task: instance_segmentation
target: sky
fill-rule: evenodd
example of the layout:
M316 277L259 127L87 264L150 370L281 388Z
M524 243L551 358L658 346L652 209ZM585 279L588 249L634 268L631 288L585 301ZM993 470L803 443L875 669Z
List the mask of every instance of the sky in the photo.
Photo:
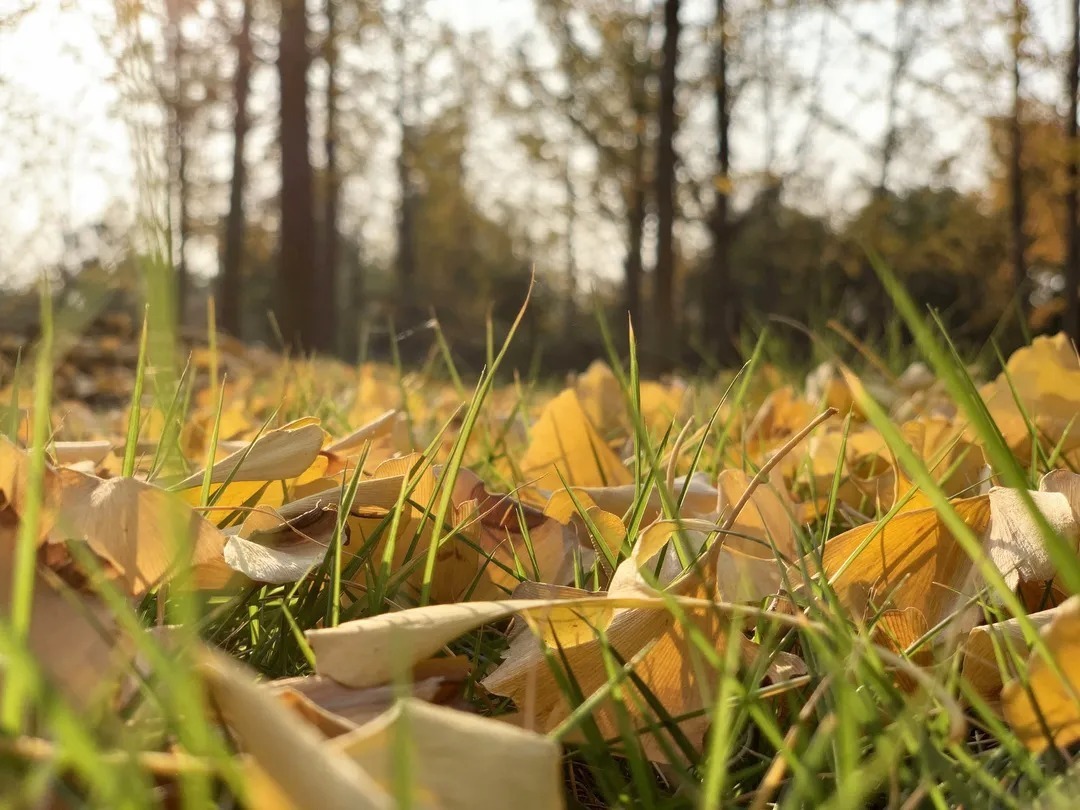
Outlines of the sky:
M138 183L129 128L120 115L108 38L115 26L112 0L0 0L0 127L6 146L0 153L0 280L21 279L42 261L53 261L64 248L61 233L107 216L125 217ZM787 90L758 81L738 101L733 147L736 173L750 180L767 168L780 172L798 169L806 188L794 192L804 206L846 211L859 203L858 189L874 172L873 144L879 143L886 116L882 90L889 74L889 60L858 43L860 34L889 43L895 29L895 5L890 2L854 2L844 18L823 13L800 18L771 31L767 53L760 48L743 54L744 65L783 56L795 76L819 76L818 87ZM934 159L952 156L949 181L971 188L982 184L984 171L981 117L1000 109L1008 95L1001 83L974 84L949 67L953 54L925 48L910 69L925 84L939 83L965 100L965 113L961 115L912 82L900 91L902 115L919 114L934 144L931 151L916 138L898 163L897 174L916 183L934 180ZM428 12L459 30L487 32L496 48L509 48L537 27L530 0L430 0ZM534 183L520 181L527 168L508 172L507 134L482 127L469 158L473 184L484 199L503 200L509 205L528 206ZM392 140L371 145L375 165L361 187L376 190L377 203L357 202L366 219L363 235L379 251L392 251L393 192ZM601 220L584 193L580 231L574 235L578 263L588 274L614 278L620 265L618 230ZM712 169L708 139L712 108L703 103L686 106L681 145L687 171L703 177ZM1033 29L1056 48L1063 41L1064 1L1033 0ZM701 71L708 50L684 35L684 72ZM1051 100L1058 91L1057 79L1032 73L1024 78L1033 91ZM684 26L711 15L710 0L684 0ZM952 8L961 20L971 9L991 6L982 0L943 0L938 9ZM196 250L195 268L213 272L213 249ZM690 224L681 233L688 246L702 245L705 234ZM948 10L939 10L916 25L945 25L951 20ZM992 53L1004 47L989 31L979 46ZM829 119L851 131L842 135Z

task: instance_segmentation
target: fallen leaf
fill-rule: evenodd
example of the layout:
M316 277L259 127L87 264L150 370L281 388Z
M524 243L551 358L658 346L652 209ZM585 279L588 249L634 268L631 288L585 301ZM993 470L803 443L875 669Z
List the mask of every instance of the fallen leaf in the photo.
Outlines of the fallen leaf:
M978 619L978 606L966 604L983 586L982 576L933 508L898 513L883 525L867 524L833 538L824 545L823 570L830 579L842 604L859 619L882 607L916 608L931 627L951 617L949 637L969 631ZM1051 579L1055 572L1041 539L1041 532L1016 491L995 487L987 495L953 501L952 505L966 525L982 540L984 549L1011 588L1020 582ZM1065 497L1059 493L1029 492L1030 497L1057 532L1075 543L1080 531ZM877 535L865 544L871 532Z
M1019 620L1014 618L1001 621L976 627L971 630L963 647L962 675L983 699L995 704L999 701L1004 681L994 644L1001 651L1002 661L1007 668L1005 678L1015 677L1016 662L1025 666L1032 647L1026 642ZM1062 612L1060 606L1031 614L1027 617L1034 627L1041 630Z
M316 460L324 442L325 434L316 419L307 418L295 421L277 429L266 432L248 446L215 463L210 470L210 483L219 484L228 480L236 482L281 480L295 478L306 472ZM173 491L201 487L205 476L205 471L201 470L170 486Z
M273 583L296 582L324 559L338 525L338 511L336 502L319 500L309 508L303 502L296 502L278 511L265 507L252 511L245 520L238 534L232 536L226 541L223 552L224 561L229 567L256 582Z
M110 565L129 595L138 597L181 568L195 568L221 560L225 539L219 530L196 513L177 496L148 483L131 478L102 479L70 469L56 470L47 466L44 474L41 537L53 543L71 540L86 542L91 550ZM18 516L24 511L27 491L28 460L26 454L5 439L0 439L0 507L6 505Z
M86 711L97 703L99 708L118 684L128 657L117 643L119 632L114 619L102 603L92 594L78 592L50 573L40 562L34 578L28 641L29 650L47 678L75 705ZM6 520L0 511L0 610L5 616L10 615L17 526Z
M552 739L493 720L435 705L413 698L402 699L380 717L332 741L328 747L353 760L385 790L392 790L401 756L407 756L410 769L409 789L418 801L447 810L471 810L478 807L513 807L525 810L558 810L563 807L560 745Z
M228 725L239 736L244 748L280 789L283 795L297 807L311 807L316 803L320 808L389 810L395 806L389 795L355 762L326 746L322 734L278 701L272 694L255 683L254 676L227 656L207 650L203 654L199 669L208 685L210 693Z
M1028 659L1026 687L1017 680L1010 681L1000 693L1004 716L1016 734L1027 747L1035 751L1042 751L1052 743L1059 747L1065 747L1080 739L1080 704L1076 697L1080 686L1080 597L1074 596L1055 610L1052 619L1039 630L1043 641L1064 675L1064 682L1036 651ZM1047 738L1044 728L1049 730L1053 740Z
M632 483L632 475L601 437L590 422L575 392L567 389L548 403L530 432L530 442L519 465L524 481L540 489L553 490L561 488L566 484L572 486L613 486Z

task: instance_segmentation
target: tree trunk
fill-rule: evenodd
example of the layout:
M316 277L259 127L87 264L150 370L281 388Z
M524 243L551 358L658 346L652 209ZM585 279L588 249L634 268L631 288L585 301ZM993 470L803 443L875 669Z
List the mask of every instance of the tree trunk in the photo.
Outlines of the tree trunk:
M1080 0L1071 0L1070 5L1071 20L1069 73L1066 84L1068 89L1068 119L1066 123L1067 149L1067 193L1066 208L1067 212L1066 235L1067 243L1066 276L1066 301L1067 331L1074 340L1080 340L1080 257L1080 140L1078 136L1078 95L1080 91Z
M679 0L664 0L664 34L660 75L659 126L657 150L656 185L658 228L655 276L655 316L653 325L656 369L660 370L670 368L675 361L678 343L675 304L675 248L674 241L676 156L674 141L677 127L676 104L678 45L680 31Z
M423 308L424 302L417 299L414 229L415 215L415 197L412 179L412 135L408 118L408 67L406 49L409 24L409 0L404 0L399 14L395 53L397 72L397 96L395 102L395 117L398 123L400 140L397 166L400 200L398 219L397 259L398 269L398 295L397 308L407 314L412 309ZM407 308L407 301L414 305Z
M1025 229L1026 209L1023 190L1022 163L1021 80L1021 47L1023 39L1023 20L1025 15L1023 0L1014 0L1012 43L1012 111L1010 119L1010 145L1009 172L1011 207L1010 213L1012 265L1015 291L1019 313L1022 318L1026 317L1025 299L1027 294L1026 241Z
M904 0L897 0L896 8L895 29L896 42L886 99L886 125L882 144L878 183L875 189L875 195L879 200L886 196L889 186L889 174L899 143L899 137L897 116L899 105L899 94L907 65L910 60L917 40L909 25L908 15L910 4Z
M564 304L564 325L568 334L572 334L576 315L576 308L577 274L575 256L576 207L576 197L570 163L570 156L568 152L564 166L564 184L566 196L566 249L565 264L566 286Z
M731 360L729 348L730 332L729 314L732 302L728 239L730 176L729 132L730 126L727 68L726 0L716 0L715 21L717 36L714 71L717 136L717 147L714 189L715 199L710 223L713 243L711 265L707 271L705 288L704 335L706 349L714 353L717 361L726 364Z
M224 252L219 283L219 298L217 310L222 328L235 337L243 337L241 308L242 266L244 252L245 222L244 198L246 183L245 147L249 124L247 105L253 59L251 40L252 0L243 0L241 25L236 40L237 63L234 78L234 99L235 109L233 125L234 145L229 210L226 221L224 240Z
M644 272L642 255L643 245L644 225L646 216L646 192L644 172L644 144L640 137L635 148L635 171L629 197L628 224L628 244L624 267L625 279L625 292L627 316L634 329L639 345L645 334L645 326L641 305L641 291Z
M337 287L339 247L338 216L340 185L337 163L337 36L335 12L335 0L325 0L325 11L327 30L324 46L324 56L327 72L326 83L325 177L323 223L323 253L317 285L317 299L324 304L324 316L319 318L319 348L325 352L332 353L337 351L337 304L338 300Z
M315 323L324 314L320 311L329 303L317 300L311 278L315 263L315 227L313 213L312 169L308 152L307 75L310 59L306 41L308 28L304 0L282 0L278 65L280 93L281 209L278 291L279 296L278 321L286 346L302 351L317 349Z
M630 104L635 117L629 182L624 191L627 221L627 252L624 264L624 289L626 312L640 347L646 338L644 315L641 306L642 284L644 272L643 261L643 245L644 227L647 211L646 136L649 114L647 105L645 72L648 68L634 61L635 68L630 87ZM627 61L637 59L632 46L627 53Z
M189 284L186 249L190 231L189 216L188 159L187 140L188 111L186 106L184 81L185 45L181 26L182 16L179 1L167 2L169 33L173 79L172 96L170 108L173 172L176 208L175 244L173 250L175 266L175 281L177 324L182 328L184 324Z

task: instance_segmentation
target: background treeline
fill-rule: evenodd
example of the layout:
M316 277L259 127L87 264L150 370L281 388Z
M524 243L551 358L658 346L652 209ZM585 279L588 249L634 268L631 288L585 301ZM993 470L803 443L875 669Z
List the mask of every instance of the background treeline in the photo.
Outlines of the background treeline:
M973 3L908 0L506 0L498 14L527 21L518 33L461 21L498 4L440 6L418 0L118 0L100 3L98 35L111 62L116 115L128 134L136 183L93 219L64 227L59 250L0 250L0 278L9 280L0 318L7 330L33 326L28 280L47 270L62 298L77 300L89 284L112 290L112 306L135 310L157 277L183 329L203 330L211 294L220 328L240 338L348 357L421 357L432 318L467 365L484 362L488 316L498 336L513 318L535 270L538 283L513 363L570 369L603 352L597 310L625 341L625 313L631 313L643 354L652 368L736 363L749 336L774 315L818 328L833 318L863 340L888 338L893 320L867 256L877 252L922 303L937 307L955 340L976 345L993 336L1008 345L1029 329L1080 331L1077 112L1077 4L1011 0ZM12 82L0 80L8 145L20 151L19 178L49 171L48 150L63 148L24 121ZM0 20L0 38L18 37L34 3ZM19 206L13 191L0 205Z

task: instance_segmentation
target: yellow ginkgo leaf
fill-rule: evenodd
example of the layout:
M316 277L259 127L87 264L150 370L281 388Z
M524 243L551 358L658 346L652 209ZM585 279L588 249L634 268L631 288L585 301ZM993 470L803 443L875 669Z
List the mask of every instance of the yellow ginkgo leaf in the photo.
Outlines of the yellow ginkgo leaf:
M1052 337L1046 336L1036 337L1030 346L1019 349L1010 356L1001 376L979 389L988 411L1013 451L1022 462L1030 461L1031 437L1030 419L1051 448L1060 444L1065 455L1080 447L1080 431L1075 425L1076 404L1080 399L1080 362L1067 334L1060 333Z
M71 469L45 466L42 490L43 506L39 532L40 538L54 544L69 540L82 541L108 565L130 595L138 597L179 570L215 563L221 559L225 538L218 529L191 509L179 496L132 477L103 479ZM0 437L0 508L7 507L18 517L23 517L28 495L28 456L6 439Z
M968 603L984 583L983 577L934 508L899 513L882 525L866 524L827 541L823 554L823 567L842 603L859 618L884 607L917 609L931 626L952 616L951 633L969 631L978 617L978 607ZM1010 588L1020 583L1051 579L1056 573L1043 543L1042 533L1017 491L995 487L987 495L953 501L952 506L964 522L981 541L982 549ZM1065 497L1059 493L1030 491L1029 496L1051 526L1075 545L1080 530Z
M118 630L111 614L95 596L77 592L40 567L34 578L28 640L28 648L47 679L77 706L85 708L104 698L126 668L129 658L117 645ZM17 527L0 517L0 612L10 616Z
M783 490L769 483L754 488L750 498L737 515L730 534L724 538L725 547L751 556L774 560L773 547L782 555L790 559L797 556L795 532L796 519L794 505ZM739 501L743 494L750 487L751 477L741 470L723 470L718 477L718 497L716 511L719 519L725 518Z
M226 656L208 650L203 653L200 669L209 687L210 694L225 719L264 773L272 779L283 795L297 807L317 806L339 810L367 809L388 810L395 806L390 796L356 763L325 745L325 739L317 729L289 710L269 692L256 684L254 675Z
M971 630L963 647L962 675L982 698L994 704L999 700L1004 681L1016 677L1018 666L1025 666L1031 647L1026 641L1019 619L1012 618L1006 620L976 627ZM1037 630L1046 627L1061 613L1062 605L1031 614L1026 618Z
M968 579L971 563L933 508L899 513L882 527L872 524L861 526L830 539L825 545L823 553L823 571L830 579L842 604L856 616L861 617L881 606L887 597L896 609L916 608L932 626L954 611L964 600L963 587ZM964 522L977 534L983 534L989 528L991 517L989 497L984 496L955 502L954 507ZM876 535L866 543L869 536L876 531Z
M532 427L529 445L519 465L524 481L541 489L554 490L562 488L564 484L572 486L614 486L632 483L633 476L603 440L590 422L574 390L565 390L546 405L539 419Z
M590 423L598 430L606 434L625 427L628 421L627 403L618 380L608 364L600 360L594 360L582 374L578 375L574 383L574 389Z
M479 807L512 807L524 810L560 810L563 806L561 771L561 748L556 740L491 719L435 705L413 698L404 698L383 714L361 727L331 741L327 746L356 763L388 793L393 790L402 752L406 750L411 769L409 788L413 802L448 810L472 810Z
M308 418L295 421L278 429L267 431L248 446L215 463L210 472L210 482L218 484L227 480L238 482L286 480L300 476L308 470L318 455L326 436L317 419ZM202 486L205 475L204 471L199 471L172 485L173 489L180 490Z
M1054 610L1053 618L1039 631L1049 653L1055 659L1064 679L1035 651L1028 658L1027 686L1015 680L1009 682L1000 693L1004 716L1018 737L1032 750L1041 751L1053 744L1062 748L1080 739L1080 606L1080 597L1074 596ZM1048 740L1046 729L1053 736Z

